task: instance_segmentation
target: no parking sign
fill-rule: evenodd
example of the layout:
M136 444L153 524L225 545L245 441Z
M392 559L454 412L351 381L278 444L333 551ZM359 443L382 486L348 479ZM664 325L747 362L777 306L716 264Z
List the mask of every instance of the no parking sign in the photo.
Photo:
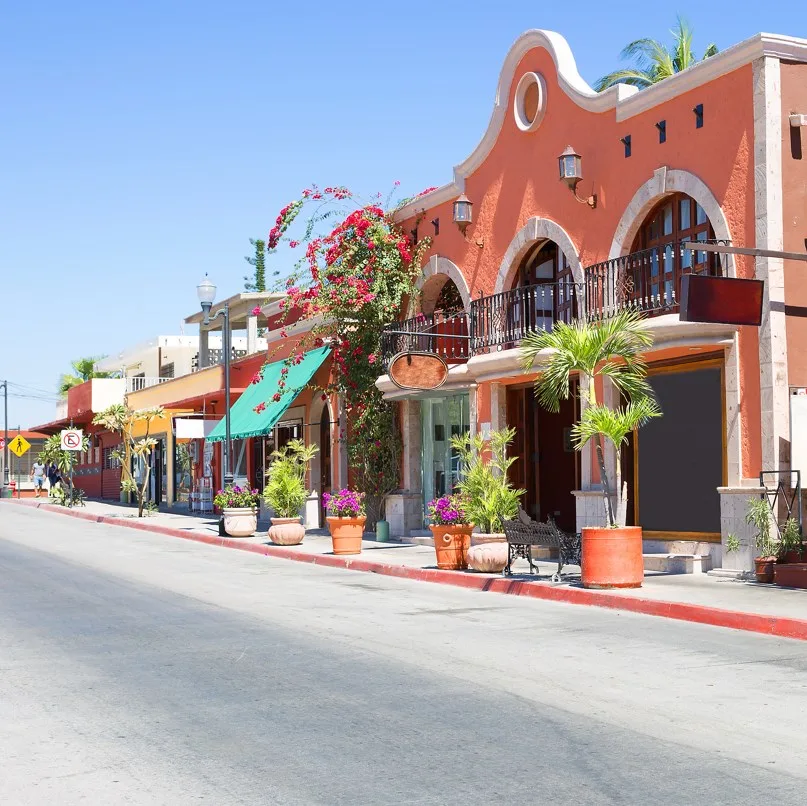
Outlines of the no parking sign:
M61 442L61 449L71 451L81 451L83 442L83 431L80 429L65 429L60 432Z

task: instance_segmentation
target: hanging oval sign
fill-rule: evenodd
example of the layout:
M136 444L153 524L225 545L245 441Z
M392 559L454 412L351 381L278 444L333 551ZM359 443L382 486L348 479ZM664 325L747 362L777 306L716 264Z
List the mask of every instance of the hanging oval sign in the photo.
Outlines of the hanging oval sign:
M431 390L439 388L446 382L448 375L448 368L446 362L440 357L431 353L411 352L403 352L394 356L389 365L388 374L393 383L401 389L410 390Z

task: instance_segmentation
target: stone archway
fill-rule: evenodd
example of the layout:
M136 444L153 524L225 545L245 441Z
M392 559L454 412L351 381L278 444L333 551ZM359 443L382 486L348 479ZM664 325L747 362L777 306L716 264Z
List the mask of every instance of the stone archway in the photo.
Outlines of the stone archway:
M466 280L458 266L447 258L437 255L430 258L423 268L421 277L418 281L417 286L423 298L428 294L434 296L435 302L444 282L439 279L444 277L450 279L456 287L462 300L463 306L466 312L470 310L471 296ZM420 305L412 301L409 306L408 316L413 316Z
M663 197L678 192L691 197L703 208L712 226L716 239L731 241L731 234L728 222L719 202L706 184L694 174L683 170L669 170L663 167L656 170L653 177L643 184L636 192L624 212L616 228L609 255L609 260L629 253L640 228L655 205L659 203ZM731 278L737 275L733 256L725 255L726 272Z
M497 276L494 293L500 293L509 289L524 256L533 244L542 240L550 240L555 243L566 258L576 283L583 283L583 272L577 249L568 233L558 224L552 220L533 216L512 240L506 251Z

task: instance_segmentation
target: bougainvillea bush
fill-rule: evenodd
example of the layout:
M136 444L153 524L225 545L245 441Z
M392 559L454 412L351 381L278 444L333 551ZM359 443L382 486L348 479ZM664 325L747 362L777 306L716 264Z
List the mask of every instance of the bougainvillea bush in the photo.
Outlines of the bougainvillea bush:
M430 243L426 238L417 243L393 221L393 214L375 202L358 206L354 197L345 187L328 187L323 190L313 187L282 209L268 237L267 248L271 254L283 240L303 254L284 286L288 297L281 303L286 321L315 319L314 327L300 339L287 365L301 362L304 351L327 343L332 346L333 369L329 383L316 391L324 397L338 393L344 404L347 422L340 422L340 436L345 443L356 489L367 496L368 520L371 528L379 516L383 497L397 487L401 442L395 406L385 401L374 383L383 370L379 356L383 327L398 318L402 306L416 293L423 255ZM280 400L284 394L296 394L298 390L286 389L287 367L283 369L274 400ZM298 219L307 207L314 209L304 224ZM297 239L292 237L292 227L301 229ZM316 234L322 228L331 230L325 235Z
M430 501L427 505L428 518L433 525L456 525L468 523L468 517L465 510L465 503L462 497L456 493L452 495L444 495L437 499Z
M323 493L323 503L327 510L328 514L334 517L357 518L365 514L365 494L348 489L343 489L333 494Z

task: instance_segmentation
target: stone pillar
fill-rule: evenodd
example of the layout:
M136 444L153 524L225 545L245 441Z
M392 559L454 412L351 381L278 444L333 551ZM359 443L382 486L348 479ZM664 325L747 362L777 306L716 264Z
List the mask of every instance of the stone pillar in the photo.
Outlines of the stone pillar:
M390 534L394 537L409 536L410 532L423 529L422 467L421 404L419 400L405 400L400 402L400 417L403 445L401 486L399 490L387 496L385 503L385 517L390 525Z
M477 384L472 384L469 389L469 432L472 437L476 435L478 428L478 400L479 388Z
M756 257L755 262L756 278L764 281L762 322L759 330L762 454L762 470L788 470L790 462L789 437L789 401L784 302L784 271L782 258ZM777 57L764 57L753 63L754 122L755 245L758 249L783 250L781 87L780 63Z
M317 490L312 490L306 500L304 511L304 524L306 529L317 529L321 527L320 520L320 502Z
M735 333L731 347L726 348L724 377L725 382L726 430L727 470L727 483L730 488L740 485L742 474L742 448L741 425L739 359L738 337Z
M590 440L580 452L580 466L581 470L580 475L581 491L587 491L592 489L592 475L593 445ZM579 390L588 388L589 376L581 374L579 380ZM583 395L579 395L580 414L582 414L588 405L588 398Z
M200 325L199 335L198 358L197 369L203 369L209 365L209 331L205 326Z
M576 498L576 531L580 532L584 527L606 527L608 523L605 511L603 494L602 490L578 490L571 493Z
M258 352L257 342L258 338L258 317L254 315L249 315L247 318L247 354L252 355Z
M720 562L715 562L716 568L709 574L725 576L740 576L754 570L754 559L756 555L754 528L746 523L745 518L749 499L757 498L764 492L764 488L757 486L733 486L719 488L721 517L721 555ZM726 551L727 539L729 535L737 536L741 549L731 552Z
M507 427L506 406L506 387L499 383L490 383L491 407L491 431L497 431Z

